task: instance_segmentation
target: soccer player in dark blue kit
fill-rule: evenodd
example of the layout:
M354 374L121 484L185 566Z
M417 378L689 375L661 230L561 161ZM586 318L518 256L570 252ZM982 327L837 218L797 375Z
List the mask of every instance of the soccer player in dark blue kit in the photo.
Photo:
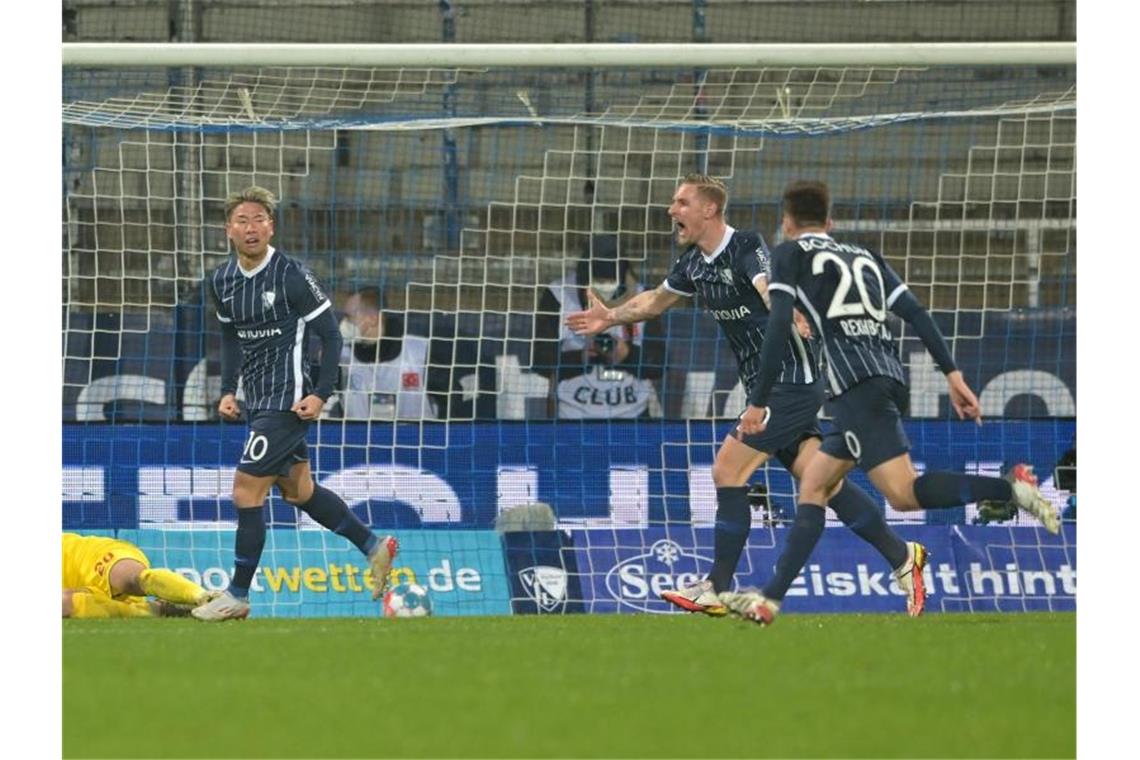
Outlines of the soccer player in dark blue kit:
M771 308L768 325L771 336L787 332L793 321L793 307L802 307L822 342L831 397L827 406L835 426L802 474L796 518L772 579L762 590L723 594L722 599L732 611L763 624L771 623L787 590L804 565L824 528L824 505L831 490L856 465L863 469L880 492L900 511L947 508L971 502L1007 502L1037 517L1051 533L1059 532L1059 519L1051 504L1040 495L1031 466L1016 464L1004 479L941 471L917 475L909 454L909 442L900 422L908 410L909 398L899 347L887 321L888 310L909 323L947 378L950 401L959 418L981 421L978 400L962 376L936 323L878 252L831 238L829 188L820 182L795 182L788 187L783 197L783 242L772 251L768 285ZM774 341L764 345L759 358L760 374L749 393L749 411L742 419L742 429L753 435L779 422L779 360L785 348ZM921 573L913 579L921 592Z
M647 291L612 309L589 291L590 308L567 316L567 324L578 334L596 334L616 324L630 324L657 316L682 299L698 296L722 328L737 358L742 384L751 391L759 375L761 347L774 343L779 349L772 365L780 379L772 399L773 421L763 432L748 434L745 425L760 422L765 410L749 408L718 450L712 471L717 497L713 566L707 578L688 587L663 593L662 597L684 610L723 616L728 610L718 594L729 590L752 524L747 484L754 471L774 456L797 478L820 445L821 434L816 417L826 394L818 375L817 347L788 322L774 339L768 322L767 293L767 247L758 233L735 230L724 221L727 190L721 181L702 175L685 176L673 197L668 211L675 224L677 242L685 248L664 283L652 291ZM910 581L916 544L908 545L889 529L873 499L860 488L840 478L824 500L844 523L875 547L891 564L911 606L915 587Z
M330 302L318 280L303 264L282 254L269 244L274 234L276 199L268 190L254 186L226 198L226 234L236 249L236 257L215 269L208 284L222 331L222 395L217 409L223 418L234 422L241 415L235 396L240 373L244 390L250 430L233 481L233 499L239 519L235 538L235 570L226 593L192 611L196 618L209 621L243 618L250 612L248 593L267 536L262 504L275 484L284 499L313 517L319 524L351 541L369 560L375 600L383 592L398 545L393 537L378 538L350 510L337 494L313 482L305 436L310 423L318 418L336 383L342 341ZM317 387L313 387L305 354L308 331L318 336L322 347Z

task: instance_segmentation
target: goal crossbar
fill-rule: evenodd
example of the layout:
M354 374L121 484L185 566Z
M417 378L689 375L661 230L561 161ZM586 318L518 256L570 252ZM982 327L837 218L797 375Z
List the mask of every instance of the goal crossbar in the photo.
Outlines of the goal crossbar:
M546 67L577 68L607 66L640 67L793 66L860 66L1008 65L1072 65L1076 63L1076 44L1072 42L983 42L977 43L753 44L388 44L360 44L134 43L63 43L63 66L114 67L151 66L263 66L474 67Z

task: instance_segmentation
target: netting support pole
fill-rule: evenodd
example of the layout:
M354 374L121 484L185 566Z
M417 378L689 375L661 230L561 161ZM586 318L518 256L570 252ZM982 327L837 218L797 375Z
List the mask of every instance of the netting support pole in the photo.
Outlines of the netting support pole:
M1041 229L1035 225L1031 225L1027 230L1026 240L1027 248L1027 270L1028 284L1027 300L1029 308L1038 308L1040 299L1040 285L1041 243Z
M583 191L584 202L592 204L593 199L593 180L596 175L595 152L595 135L593 127L585 130L586 147L586 174L587 178ZM595 41L596 29L596 17L594 0L584 0L584 37L586 42L591 43ZM596 77L595 70L591 68L586 72L584 99L584 113L591 114L595 113L595 91Z
M706 7L707 0L692 0L692 39L694 43L707 43ZM704 87L707 70L694 68L693 75L695 88L694 93L695 100L694 109L695 119L702 120L707 118L707 112L704 106ZM694 135L695 153L695 168L698 173L708 174L708 160L709 138L708 133L699 132Z
M179 253L175 258L176 273L180 275L182 261L199 261L198 256L203 249L202 228L201 189L200 134L192 130L176 132L172 135L178 168L177 192L180 196L175 206L177 216L176 224ZM181 43L195 43L199 37L200 9L196 0L172 0L170 10L172 40ZM186 100L193 101L198 74L195 66L184 66L172 71L169 83L187 93ZM197 271L190 273L195 277L204 276L204 272ZM186 102L186 106L192 109L194 102Z
M459 249L461 225L459 206L459 170L457 142L454 129L448 128L442 131L444 182L443 217L445 251L449 254L457 254ZM440 0L439 5L442 24L442 42L447 43L454 43L456 38L455 19L455 10L451 0ZM447 118L454 118L457 114L454 84L449 84L443 90L443 109Z

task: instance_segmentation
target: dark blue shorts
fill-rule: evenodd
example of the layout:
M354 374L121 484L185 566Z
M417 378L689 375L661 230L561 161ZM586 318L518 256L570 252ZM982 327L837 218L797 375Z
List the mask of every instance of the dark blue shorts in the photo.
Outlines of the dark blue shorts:
M822 381L811 385L778 384L774 386L769 396L768 405L772 413L768 425L762 433L742 437L735 426L730 434L754 450L764 452L777 458L788 470L798 454L799 447L802 441L812 437L819 438L823 436L818 421L818 413L825 399L825 389Z
M892 378L876 376L864 380L828 402L827 411L833 419L834 429L826 434L820 449L837 459L852 460L865 472L910 450L910 443L902 425L902 418L909 410L909 392L906 386Z
M250 413L249 431L237 469L242 472L259 477L287 475L292 466L309 460L306 439L309 422L302 420L292 411L258 410Z

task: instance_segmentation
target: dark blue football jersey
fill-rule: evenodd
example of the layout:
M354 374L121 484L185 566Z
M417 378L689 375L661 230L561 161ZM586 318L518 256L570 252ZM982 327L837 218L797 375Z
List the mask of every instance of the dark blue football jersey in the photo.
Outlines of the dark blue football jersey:
M765 334L769 312L754 284L757 277L768 275L768 248L759 233L740 231L728 227L722 245L708 257L695 244L687 249L674 264L664 284L666 290L688 297L699 296L701 302L717 321L737 358L741 379L746 391L750 390L759 375L759 357ZM818 361L810 342L802 340L793 327L784 353L777 383L810 384L816 382Z
M332 306L318 280L305 266L270 247L265 260L251 272L242 270L235 256L217 268L210 279L210 288L219 321L234 324L242 351L241 376L246 406L252 410L286 410L313 390L305 349L307 323Z
M838 395L864 379L875 376L886 376L905 383L905 376L897 342L887 318L887 313L907 287L879 253L855 244L838 242L828 235L810 233L780 244L772 252L769 288L790 293L810 319L816 334L822 336L829 384L833 395Z

